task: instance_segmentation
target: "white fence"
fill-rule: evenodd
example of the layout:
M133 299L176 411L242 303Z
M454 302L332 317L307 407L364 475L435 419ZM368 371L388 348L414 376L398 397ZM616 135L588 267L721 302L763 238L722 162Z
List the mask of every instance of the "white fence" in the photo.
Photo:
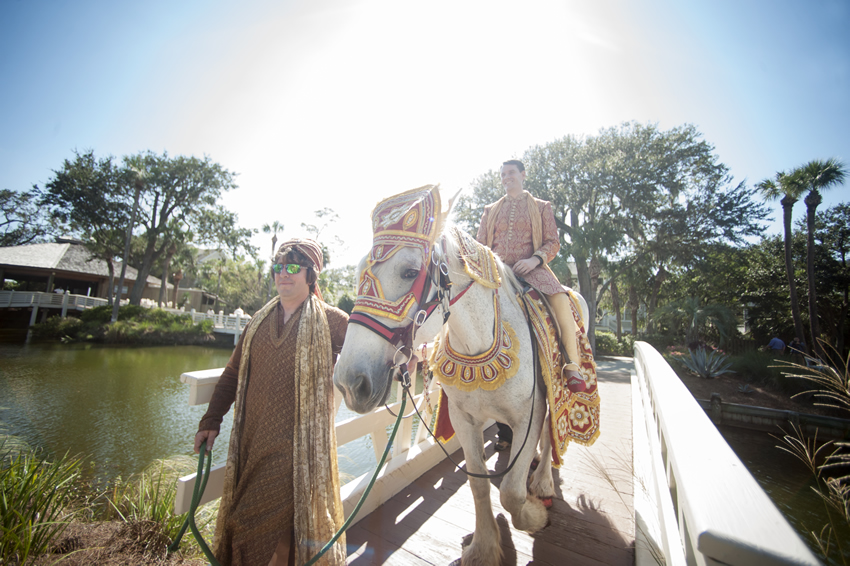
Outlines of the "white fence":
M413 418L403 420L395 439L390 458L385 464L354 522L364 517L445 458L443 451L428 434L424 426L419 426L413 439ZM389 437L387 429L397 419L382 407L369 414L358 416L336 424L337 445L340 446L367 435L371 437L377 461L379 461ZM195 405L208 403L223 368L183 373L180 380L191 386L189 404ZM342 486L341 493L346 518L350 515L368 485L374 470L366 473ZM195 481L195 473L178 479L175 512L181 514L189 510ZM219 498L223 492L224 464L212 469L201 504ZM425 395L421 393L413 397L419 412L427 417ZM450 453L461 447L456 436L444 447ZM432 401L435 406L439 392L432 382ZM397 402L389 407L397 413L401 404ZM342 400L337 390L337 408ZM401 394L401 385L397 386L397 399ZM406 411L410 413L413 409L408 403Z
M65 317L68 310L82 310L95 307L108 305L107 299L67 293L58 293L7 291L0 291L0 308L33 308L29 326L34 326L39 308L49 308L62 309L61 317ZM198 324L206 320L213 320L214 331L234 335L234 345L252 316L235 313L226 316L223 312L216 313L199 313L193 310L189 312L183 310L168 308L162 309L177 315L190 315L194 324ZM147 299L142 299L141 306L149 308L157 308L157 302ZM122 306L129 303L126 299L121 301Z
M74 295L67 293L24 292L16 291L0 291L0 307L19 307L26 308L31 307L71 309L80 310L108 304L106 299L80 295Z
M634 415L635 473L640 475L639 467L646 471L644 486L652 497L658 514L660 536L667 565L774 565L814 565L820 563L727 444L703 410L661 355L646 342L636 342L633 398ZM640 513L636 489L636 512ZM637 516L638 526L643 521Z

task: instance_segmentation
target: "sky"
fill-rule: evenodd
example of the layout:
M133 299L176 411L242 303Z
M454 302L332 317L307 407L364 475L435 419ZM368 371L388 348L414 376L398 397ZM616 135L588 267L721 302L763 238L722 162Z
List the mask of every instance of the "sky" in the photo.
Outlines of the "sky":
M693 123L736 179L752 184L815 159L837 158L850 163L850 1L716 0L695 3L670 0L526 1L280 0L205 0L121 2L102 0L0 0L0 188L21 191L47 182L76 149L120 157L145 151L210 158L236 174L237 188L225 194L222 204L238 214L240 226L257 229L276 220L285 226L278 239L305 234L300 223L323 225L314 212L329 206L340 218L325 228L321 239L342 238L330 267L356 263L371 244L369 215L376 202L405 190L437 183L452 193L469 187L472 180L529 149L569 135L586 136L628 121L657 124L663 130ZM826 192L821 209L850 200L849 183ZM270 235L259 233L253 240L264 258L271 250ZM774 203L770 233L781 233L781 205ZM795 206L795 219L804 216L804 204Z

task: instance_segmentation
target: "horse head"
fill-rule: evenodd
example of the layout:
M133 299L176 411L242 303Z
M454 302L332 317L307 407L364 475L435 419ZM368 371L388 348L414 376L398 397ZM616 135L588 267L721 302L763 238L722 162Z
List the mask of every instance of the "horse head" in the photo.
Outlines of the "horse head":
M344 345L334 373L334 383L340 389L349 408L360 413L368 412L387 400L393 376L404 371L406 362L410 360L413 348L423 341L413 336L419 332L427 339L436 334L440 323L424 322L432 312L439 309L439 301L433 302L440 293L439 267L432 261L437 239L449 210L442 212L438 187L429 185L382 200L372 212L373 246L357 267L359 275L357 296L349 324Z

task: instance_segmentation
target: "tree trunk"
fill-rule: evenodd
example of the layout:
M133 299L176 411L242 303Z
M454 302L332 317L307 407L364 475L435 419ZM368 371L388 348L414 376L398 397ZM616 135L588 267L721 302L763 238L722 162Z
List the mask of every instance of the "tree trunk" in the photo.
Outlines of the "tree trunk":
M804 200L807 207L807 270L810 329L812 336L812 350L817 357L823 359L824 354L818 339L820 335L818 316L816 287L815 283L814 260L815 251L814 246L814 237L816 209L822 201L820 193L816 190L811 190Z
M113 307L114 283L114 260L111 256L104 258L107 264L108 274L108 287L107 294L108 306Z
M616 335L618 342L622 340L622 321L620 300L618 287L616 281L617 280L612 280L610 286L613 307L615 312L616 320Z
M172 303L175 309L178 308L178 292L179 284L183 277L182 269L173 274L174 286L174 297Z
M596 304L595 295L592 289L590 273L588 266L587 258L579 256L574 256L576 263L578 281L580 294L584 297L588 307L587 326L586 330L592 350L595 356L595 348Z
M786 271L786 275L789 287L789 295L796 337L807 344L811 344L811 341L805 340L805 334L802 321L799 302L794 275L794 267L792 249L792 210L793 204L797 201L784 197L781 202L783 209L784 237L784 244Z
M638 332L638 317L639 303L637 293L634 285L629 284L629 302L631 313L631 334L636 340Z
M169 246L164 263L162 274L160 290L158 298L158 305L161 309L163 303L167 303L167 284L168 274L170 270L170 263L176 251L176 247L173 243Z
M651 295L647 310L647 333L652 334L655 330L654 324L652 317L657 306L658 298L661 286L668 276L668 272L661 266L655 276L654 275Z
M132 234L135 224L135 220L138 207L141 188L141 183L137 181L135 187L134 202L130 220L125 239L124 253L122 257L122 266L121 270L111 317L111 323L117 322L118 316L118 312L120 305L120 300L123 288L130 251L130 247L132 238Z

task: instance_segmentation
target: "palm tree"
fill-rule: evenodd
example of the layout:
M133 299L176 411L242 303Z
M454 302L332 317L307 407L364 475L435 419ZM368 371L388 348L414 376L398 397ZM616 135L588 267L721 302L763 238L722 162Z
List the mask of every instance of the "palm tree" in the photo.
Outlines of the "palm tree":
M284 225L276 220L269 224L265 224L261 227L264 233L272 233L272 248L271 259L273 260L276 251L277 233L284 231ZM269 300L274 283L274 279L272 278L266 291L266 301Z
M832 158L825 161L814 160L796 169L793 174L797 177L799 183L808 193L804 201L807 207L807 271L810 327L814 352L820 358L824 358L824 353L819 342L819 325L816 298L814 263L814 239L816 210L822 201L821 191L843 183L846 175L846 166L839 160Z
M765 199L771 201L779 199L783 209L784 243L786 273L788 282L792 315L796 335L804 342L811 343L804 340L804 331L794 275L794 267L792 251L792 213L794 205L806 190L800 183L797 177L781 172L777 172L774 179L766 179L755 186L761 192Z
M264 233L272 233L272 251L271 256L274 257L276 249L277 235L278 232L282 232L285 226L276 220L269 224L265 224L261 227Z

